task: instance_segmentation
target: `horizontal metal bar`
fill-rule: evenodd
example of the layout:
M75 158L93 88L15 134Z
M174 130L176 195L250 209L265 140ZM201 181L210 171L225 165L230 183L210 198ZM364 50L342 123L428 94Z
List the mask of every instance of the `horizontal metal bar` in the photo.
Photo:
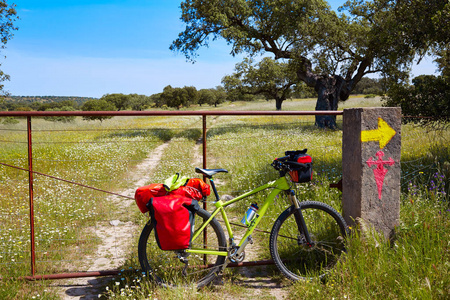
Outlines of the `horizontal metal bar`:
M0 116L36 116L34 117L43 116L181 116L179 115L190 116L222 115L342 115L344 111L6 111L0 112Z
M263 260L259 261L250 261L235 263L231 263L226 266L228 267L243 267L256 266L267 265L271 265L275 264L273 260Z
M42 275L28 276L20 277L19 279L27 280L31 281L40 280L69 279L70 278L95 277L108 276L115 276L122 272L119 270L106 270L102 271L79 272L71 273L65 273ZM273 265L275 261L271 260L263 260L259 261L250 261L235 263L231 263L226 266L232 268L245 267L267 265ZM212 267L214 265L208 265L208 267Z
M62 279L75 278L90 277L111 276L117 275L122 272L119 270L106 270L104 271L99 271L83 272L67 273L51 274L45 275L25 276L18 278L20 279L33 281L36 280L41 280Z

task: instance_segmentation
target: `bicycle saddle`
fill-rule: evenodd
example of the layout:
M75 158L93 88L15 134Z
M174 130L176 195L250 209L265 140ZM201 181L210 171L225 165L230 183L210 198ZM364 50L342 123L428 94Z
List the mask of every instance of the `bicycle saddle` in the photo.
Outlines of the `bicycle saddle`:
M223 172L228 173L228 170L224 169L207 169L195 168L195 172L198 173L205 175L208 178L212 178L213 175L217 173Z

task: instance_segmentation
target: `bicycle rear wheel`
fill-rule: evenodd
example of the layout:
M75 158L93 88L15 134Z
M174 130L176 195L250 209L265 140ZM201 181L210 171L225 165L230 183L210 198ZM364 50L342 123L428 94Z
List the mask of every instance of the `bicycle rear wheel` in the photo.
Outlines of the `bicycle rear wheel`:
M198 289L211 282L217 275L225 261L225 256L192 254L181 251L163 251L158 246L154 234L154 226L151 219L145 226L140 237L138 247L138 255L141 268L154 280L158 283L167 286L182 286L196 284ZM227 248L225 235L218 221L214 218L206 227L207 237L207 242L203 242L203 232L197 240L202 244L194 244L191 246L202 249L205 244L210 249L225 251ZM202 224L208 220L212 214L201 208L195 215L195 229L200 228ZM188 266L182 261L187 258Z
M347 228L345 221L339 213L331 207L321 202L309 201L300 203L300 208L304 218L312 243L311 245L307 245L304 234L299 232L294 213L296 209L293 205L285 210L278 218L275 222L270 235L270 249L272 257L279 270L289 279L293 281L322 277L334 266L342 253L345 249L344 245Z

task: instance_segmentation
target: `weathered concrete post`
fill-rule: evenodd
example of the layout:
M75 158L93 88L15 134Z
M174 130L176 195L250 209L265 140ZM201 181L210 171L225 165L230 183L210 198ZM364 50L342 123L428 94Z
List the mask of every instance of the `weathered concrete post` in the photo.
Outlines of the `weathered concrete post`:
M343 172L342 185L343 211L344 217L348 224L354 224L356 219L360 218L371 225L377 230L383 232L385 237L389 238L393 233L394 227L399 224L400 196L400 167L401 145L401 108L356 108L354 109L344 109L343 116L343 147L342 156Z

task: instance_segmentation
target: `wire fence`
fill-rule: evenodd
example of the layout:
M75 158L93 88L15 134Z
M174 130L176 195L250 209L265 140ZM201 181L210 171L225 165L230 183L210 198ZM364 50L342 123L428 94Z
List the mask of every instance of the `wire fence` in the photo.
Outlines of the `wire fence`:
M194 177L194 167L225 168L231 171L218 185L222 194L236 194L247 190L267 180L271 175L270 162L285 151L307 148L315 160L315 171L328 179L328 183L336 183L341 178L340 161L342 146L341 131L319 131L314 126L314 112L255 113L241 112L227 114L223 112L167 113L152 115L114 112L115 118L101 122L87 122L77 118L73 123L57 123L45 121L34 112L30 114L21 113L16 116L28 116L17 124L0 128L0 223L0 277L21 276L32 278L58 278L113 274L125 261L135 259L135 249L128 248L136 239L146 217L137 210L133 199L135 187L153 182L160 182L170 174L178 172ZM428 156L417 153L400 162L405 170L402 176L402 185L406 188L416 179L437 168ZM402 138L414 139L414 132ZM81 112L66 112L80 116ZM338 111L338 125L342 119Z

